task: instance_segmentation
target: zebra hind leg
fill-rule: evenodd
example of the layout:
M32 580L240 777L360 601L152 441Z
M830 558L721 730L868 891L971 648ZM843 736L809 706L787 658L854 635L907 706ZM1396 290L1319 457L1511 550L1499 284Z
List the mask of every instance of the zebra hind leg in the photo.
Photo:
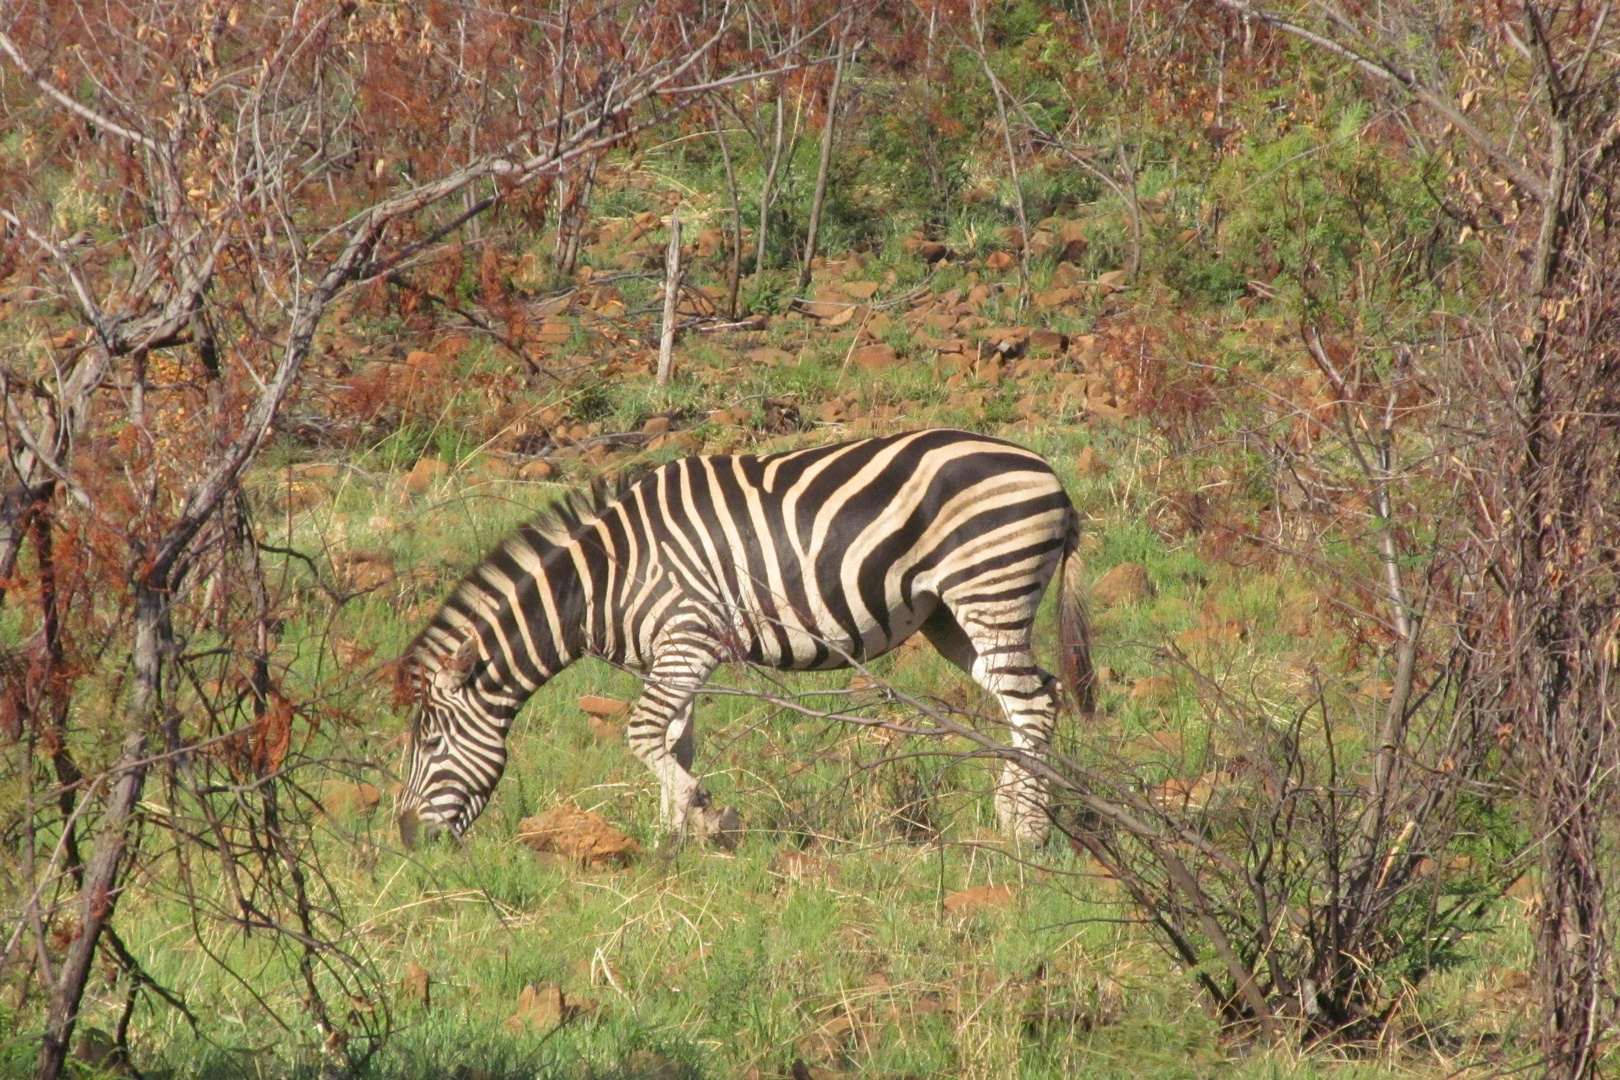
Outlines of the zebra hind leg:
M1009 724L1011 746L1032 755L1044 757L1049 746L1058 710L1058 683L1052 675L1037 665L1029 640L1034 611L1011 611L1001 605L986 611L958 608L953 614L975 650L970 676L999 702ZM1000 826L1018 841L1036 845L1044 843L1050 828L1048 784L1042 777L1018 761L1008 761L1003 767L994 796Z

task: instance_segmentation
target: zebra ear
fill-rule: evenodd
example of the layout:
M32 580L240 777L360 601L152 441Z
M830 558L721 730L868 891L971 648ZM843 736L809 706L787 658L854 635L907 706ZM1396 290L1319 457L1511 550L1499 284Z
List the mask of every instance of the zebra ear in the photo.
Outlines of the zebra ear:
M470 633L452 656L446 659L434 676L435 686L444 692L458 689L466 683L479 658L479 643L477 635Z

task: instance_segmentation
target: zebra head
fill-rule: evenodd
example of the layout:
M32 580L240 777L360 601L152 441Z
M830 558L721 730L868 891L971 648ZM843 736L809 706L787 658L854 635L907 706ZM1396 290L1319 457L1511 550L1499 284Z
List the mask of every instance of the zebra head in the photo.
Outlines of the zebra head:
M505 767L507 718L492 708L470 685L479 660L477 635L469 634L452 655L436 661L419 655L418 709L408 737L408 768L398 821L402 843L413 848L419 832L430 838L445 832L459 838L482 812Z

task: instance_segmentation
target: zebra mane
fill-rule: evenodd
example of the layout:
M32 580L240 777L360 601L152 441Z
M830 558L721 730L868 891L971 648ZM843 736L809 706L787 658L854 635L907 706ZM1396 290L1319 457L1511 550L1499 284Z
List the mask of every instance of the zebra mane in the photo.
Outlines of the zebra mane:
M418 704L429 680L440 668L453 661L458 648L468 640L465 627L450 615L452 602L466 590L475 588L481 567L516 543L535 550L543 558L548 551L567 544L651 472L645 465L633 465L594 480L587 489L567 491L539 509L531 520L507 537L466 573L422 630L406 646L395 665L394 706L404 709ZM548 546L538 546L537 539Z

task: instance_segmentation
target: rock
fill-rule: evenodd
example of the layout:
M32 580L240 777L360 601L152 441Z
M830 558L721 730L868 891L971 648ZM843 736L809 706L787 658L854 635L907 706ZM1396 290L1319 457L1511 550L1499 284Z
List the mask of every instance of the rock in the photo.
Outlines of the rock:
M578 700L578 706L585 712L594 716L613 718L627 716L631 707L629 702L609 697L594 695L583 695Z
M480 457L477 462L476 469L479 474L490 479L501 480L509 480L515 478L518 472L517 468L507 462L495 457Z
M1173 698L1176 691L1175 679L1167 675L1157 675L1138 679L1133 682L1129 695L1132 701L1149 705L1161 704Z
M1068 342L1067 336L1059 332L1043 328L1031 330L1028 343L1029 348L1049 355L1060 354L1067 348Z
M1052 233L1042 230L1037 230L1030 236L1029 249L1030 256L1035 259L1042 259L1048 257L1057 249L1058 243Z
M793 880L807 880L826 876L832 872L834 865L829 860L815 856L803 851L789 850L779 853L776 859L776 871Z
M430 1007L431 991L431 977L428 970L415 962L407 964L406 973L402 982L402 991L406 1000L423 1007Z
M323 785L321 791L320 804L325 813L334 818L346 816L358 812L371 813L381 802L381 790L374 785L369 783L332 780Z
M566 342L572 334L572 327L564 323L549 323L543 323L540 329L531 335L532 340L542 344L560 345Z
M845 1075L831 1069L816 1065L809 1064L801 1057L796 1057L790 1066L788 1074L790 1080L840 1080ZM827 1052L826 1046L820 1046L822 1052ZM812 1055L817 1051L811 1050ZM837 1019L848 1019L841 1017Z
M651 435L668 433L672 427L671 419L666 416L653 416L645 421L641 428L642 433Z
M986 886L979 886L957 891L946 896L943 901L943 907L949 913L957 915L967 915L977 911L1002 909L1011 906L1016 898L1016 891L1008 887Z
M1097 334L1085 334L1072 337L1067 352L1068 356L1083 368L1093 365L1097 360L1101 351L1101 345Z
M618 742L623 734L622 728L618 725L611 723L599 715L590 715L587 720L594 740L598 742Z
M816 290L814 300L799 304L799 310L818 319L826 320L838 315L851 307L851 299L837 285L823 285Z
M964 302L976 310L982 306L990 297L991 291L987 285L978 284L970 288L965 298Z
M1078 289L1089 284L1084 272L1077 266L1069 262L1060 262L1054 271L1051 281L1053 288Z
M1071 288L1058 288L1034 293L1031 299L1037 309L1047 309L1059 307L1076 301L1081 298L1079 292Z
M610 825L602 815L568 806L558 806L534 817L523 819L519 825L519 839L538 852L559 854L594 868L627 864L643 850L638 843Z
M728 246L726 234L723 230L716 228L706 228L697 233L694 243L695 254L699 257L708 258L723 250Z
M1167 811L1180 811L1184 812L1203 810L1222 784L1231 782L1231 775L1220 771L1213 771L1191 780L1178 777L1172 777L1156 787L1152 793L1155 802Z
M983 339L983 352L993 352L1005 357L1015 357L1021 355L1029 340L1029 330L1019 327L1012 328L998 328L987 330Z
M893 346L886 343L878 343L857 348L852 359L862 371L877 372L893 368L901 362Z
M1138 562L1120 563L1108 571L1092 585L1090 596L1098 603L1105 606L1140 603L1153 596L1153 590L1146 566Z
M880 286L878 282L868 281L855 281L851 282L844 282L841 286L842 291L854 300L870 300L879 290Z
M341 466L329 463L314 463L293 466L293 477L304 480L314 480L323 481L340 479L344 473Z
M394 579L393 555L385 549L379 550L349 550L335 553L332 558L334 573L339 585L348 591L365 592L373 591Z
M644 1049L632 1052L616 1073L626 1080L688 1080L696 1075L690 1068L654 1052Z
M1097 284L1106 292L1112 292L1123 291L1127 286L1128 274L1122 270L1115 270L1098 275Z
M1050 357L1029 358L1019 362L1014 370L1014 374L1016 378L1033 380L1052 375L1056 372L1057 361Z
M325 485L318 483L295 483L284 486L278 498L278 511L282 512L299 513L318 505L331 497L331 493Z
M530 1032L546 1033L566 1022L579 1011L567 1003L560 987L550 984L530 984L525 986L521 992L515 1013L507 1019L505 1026L507 1031L513 1034L522 1034Z
M756 365L777 366L792 363L795 359L793 355L781 349L767 346L753 349L745 353L745 358Z
M654 451L670 450L681 456L690 456L700 453L703 448L703 441L692 433L683 431L656 436L647 444L647 450Z
M405 363L410 369L430 375L441 375L446 373L453 363L453 358L432 352L417 350L408 353Z
M447 463L435 457L425 456L418 460L404 479L403 484L406 493L413 496L424 494L438 480L448 475L449 467Z
M1077 472L1083 477L1096 478L1105 475L1109 470L1108 464L1099 457L1091 447L1084 447L1076 459Z
M1058 257L1061 262L1077 263L1084 255L1090 243L1083 225L1079 222L1069 222L1062 226L1058 234L1058 239L1062 246Z
M993 272L1002 272L1012 269L1017 263L1016 259L1010 252L999 250L990 254L985 261L986 269Z
M918 245L917 253L927 264L933 264L948 257L949 251L945 244L933 241L924 241Z
M761 427L769 435L785 435L794 433L803 429L804 425L801 411L797 404L790 401L767 398Z
M518 468L516 476L521 480L528 481L539 481L546 480L555 475L557 469L548 461L531 461Z
M568 310L572 302L572 294L565 294L538 302L529 309L532 317L539 318L547 322L551 322L553 316L559 315ZM566 323L554 322L554 326L566 326Z
M825 321L823 325L828 328L834 328L842 326L854 321L859 325L864 321L864 313L868 310L863 306L852 305L844 307ZM856 319L859 314L862 318Z
M1233 647L1241 643L1247 636L1246 628L1240 621L1222 616L1214 607L1207 605L1200 613L1197 625L1178 635L1175 641L1180 648L1189 653L1196 653L1211 649Z
M1183 737L1177 733L1166 731L1148 732L1132 739L1122 747L1124 755L1132 761L1145 761L1167 758L1178 761L1185 757L1185 745ZM1170 680L1168 697L1174 690L1174 682Z
M89 1026L85 1026L80 1029L72 1054L73 1058L94 1068L112 1064L118 1052L118 1047L112 1036L100 1028Z
M994 388L1000 386L1005 370L1005 359L998 355L993 354L980 360L975 366L974 371L977 378L988 386Z

